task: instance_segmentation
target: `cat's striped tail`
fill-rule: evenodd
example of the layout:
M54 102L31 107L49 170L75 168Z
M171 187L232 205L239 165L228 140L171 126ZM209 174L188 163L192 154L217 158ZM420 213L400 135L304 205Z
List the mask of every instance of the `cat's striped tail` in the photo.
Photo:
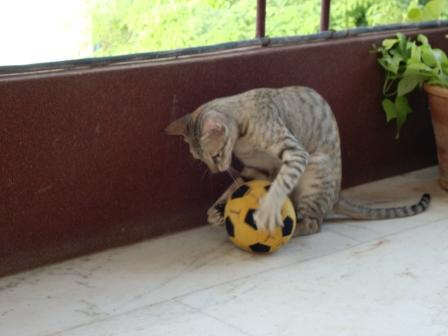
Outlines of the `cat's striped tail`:
M371 208L367 206L353 203L341 197L340 201L335 206L334 211L335 213L344 215L354 219L382 219L397 218L411 216L418 214L426 210L429 206L431 198L429 194L425 193L422 196L419 202L412 205L395 207L383 208Z

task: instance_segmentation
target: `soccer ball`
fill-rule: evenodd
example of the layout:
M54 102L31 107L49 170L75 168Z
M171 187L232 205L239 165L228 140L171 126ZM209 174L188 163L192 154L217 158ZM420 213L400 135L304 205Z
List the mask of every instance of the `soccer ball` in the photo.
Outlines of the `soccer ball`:
M258 229L254 220L253 215L255 211L259 206L260 199L266 194L270 186L270 181L254 180L243 184L229 196L224 211L225 223L226 229L231 241L239 247L247 251L261 253L265 253L274 252L289 241L296 227L296 216L294 208L289 198L287 198L281 210L281 215L284 227L277 227L272 235L267 231Z

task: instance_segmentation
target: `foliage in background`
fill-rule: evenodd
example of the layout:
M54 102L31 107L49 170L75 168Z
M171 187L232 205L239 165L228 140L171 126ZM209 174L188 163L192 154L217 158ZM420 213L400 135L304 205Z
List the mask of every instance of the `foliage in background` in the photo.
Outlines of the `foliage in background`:
M386 39L382 42L382 46L376 49L380 55L378 62L384 69L386 74L383 92L386 98L382 102L383 108L386 114L386 118L387 122L395 119L397 127L397 139L399 136L400 129L407 119L408 114L412 112L407 99L407 95L417 87L421 87L425 83L432 85L436 85L448 88L448 58L444 51L431 47L427 38L423 35L419 34L414 42L402 34L397 34L397 37L392 39Z
M411 22L428 21L437 19L443 16L446 18L448 2L445 0L427 0L422 3L418 0L412 0L407 12L407 20Z
M85 0L91 2L94 56L108 56L120 54L166 50L234 41L252 39L255 33L256 0ZM331 0L331 29L338 30L356 27L405 22L418 21L436 18L434 14L439 8L435 6L424 9L428 2L442 1L447 9L445 0ZM270 36L286 36L316 33L319 29L321 0L268 0L266 33ZM448 10L438 16L447 19Z
M93 43L96 56L106 56L119 54L166 50L212 44L223 42L252 39L254 34L254 26L256 11L256 3L252 1L194 0L181 1L165 0L95 0L93 7Z
M397 23L404 23L434 20L441 18L447 18L448 11L443 12L443 4L447 5L447 0L331 0L332 7L331 12L331 29L338 30L362 26L373 26Z
M288 0L267 0L266 17L266 35L274 37L283 36L303 35L315 33L319 31L320 23L320 16L321 0L304 0L300 1Z

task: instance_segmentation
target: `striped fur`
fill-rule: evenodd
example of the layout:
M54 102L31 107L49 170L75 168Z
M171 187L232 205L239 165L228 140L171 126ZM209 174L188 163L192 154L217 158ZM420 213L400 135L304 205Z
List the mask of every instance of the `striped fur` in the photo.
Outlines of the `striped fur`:
M282 223L279 213L285 198L289 195L295 205L299 218L297 233L303 235L318 232L323 220L331 211L359 219L377 219L394 218L415 215L425 210L429 205L430 200L429 195L424 195L419 203L404 207L375 209L352 203L342 198L340 194L341 176L341 155L339 134L336 121L329 105L319 94L310 88L297 86L278 89L263 88L251 90L238 95L216 99L199 107L195 112L173 122L166 129L169 134L182 135L189 144L192 155L206 163L212 172L224 171L230 168L233 154L243 163L244 168L240 176L208 211L208 221L212 224L223 224L221 209L227 197L243 179L268 179L272 181L271 187L254 216L258 226L272 230Z
M357 204L355 204L345 199L340 199L335 208L335 212L345 215L351 218L360 219L384 219L397 218L411 216L418 214L424 211L429 207L430 201L430 194L423 194L419 202L413 205L409 205L405 206L389 208L372 208Z

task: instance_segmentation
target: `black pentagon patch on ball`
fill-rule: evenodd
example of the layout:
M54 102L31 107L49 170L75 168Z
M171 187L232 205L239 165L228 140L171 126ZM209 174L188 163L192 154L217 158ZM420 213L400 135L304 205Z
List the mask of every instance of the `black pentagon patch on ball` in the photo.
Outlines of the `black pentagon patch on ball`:
M225 221L226 230L229 236L234 237L234 228L233 224L228 216L227 218L226 216Z
M237 190L232 193L231 198L232 199L243 197L249 189L249 187L248 186L243 184L243 185L238 188Z
M253 215L255 211L255 209L248 209L245 219L245 223L249 225L255 229L256 231L257 229L257 225L256 227L255 221L253 217Z
M293 220L291 219L292 218L288 216L284 219L283 224L284 224L282 230L282 235L284 236L288 236L292 233L293 227Z
M270 247L266 245L259 243L255 243L257 244L250 245L249 247L253 252L262 253L266 253L270 251Z

